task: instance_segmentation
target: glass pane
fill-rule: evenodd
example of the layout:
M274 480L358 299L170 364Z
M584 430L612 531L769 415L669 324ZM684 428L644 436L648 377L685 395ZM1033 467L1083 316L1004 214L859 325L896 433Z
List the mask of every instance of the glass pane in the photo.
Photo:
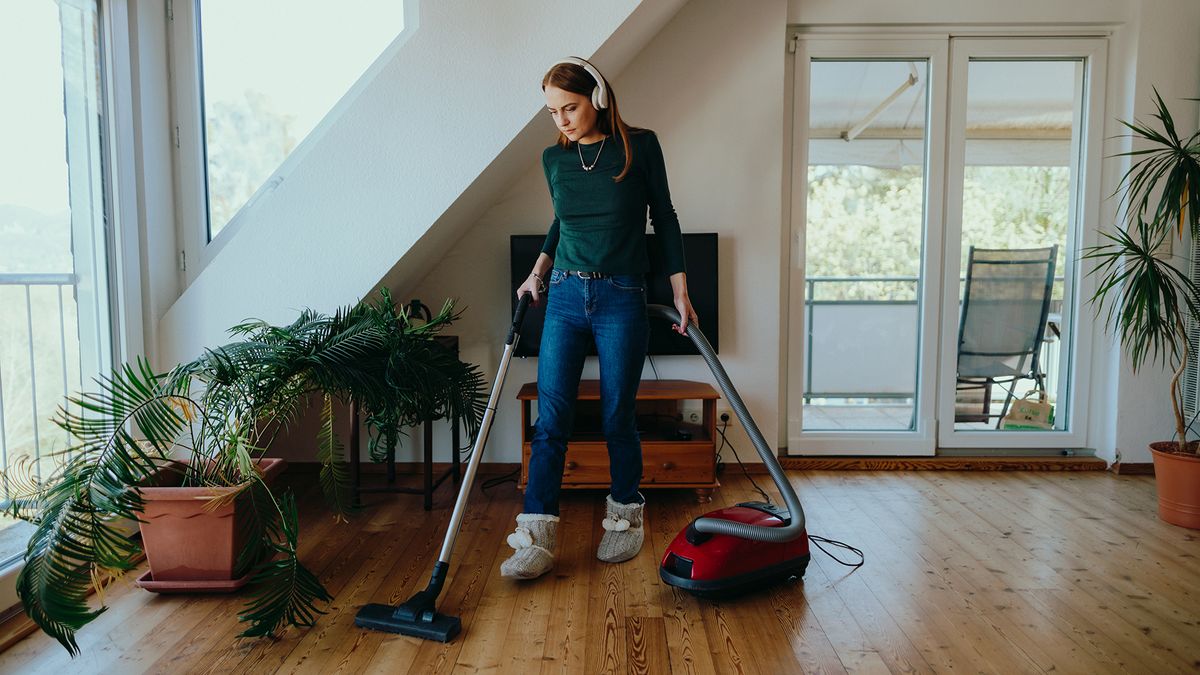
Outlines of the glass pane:
M1072 204L1076 182L1078 126L1083 90L1082 60L970 60L968 70L960 293L955 430L991 430L1000 426L1011 431L1041 428L1067 429L1068 413L1059 404L1066 401L1072 328L1069 293L1076 273L1073 251ZM1029 419L1000 421L1008 413L1018 414L1013 403L1028 396Z
M360 0L351 3L303 2L292 0L203 0L200 4L200 35L210 239L216 236L380 54L403 29L403 0Z
M805 305L803 430L914 430L919 343L921 270L924 212L928 62L903 60L813 60L811 70L807 219L805 229Z
M104 247L105 187L101 148L102 105L96 6L85 2L41 2L0 3L0 64L21 64L17 67L0 66L0 89L6 96L0 110L0 222L0 469L7 479L0 483L0 502L12 497L12 472L47 477L63 456L54 454L69 446L69 435L50 421L67 396L112 366L107 289L107 255ZM0 518L0 567L23 551L29 524Z

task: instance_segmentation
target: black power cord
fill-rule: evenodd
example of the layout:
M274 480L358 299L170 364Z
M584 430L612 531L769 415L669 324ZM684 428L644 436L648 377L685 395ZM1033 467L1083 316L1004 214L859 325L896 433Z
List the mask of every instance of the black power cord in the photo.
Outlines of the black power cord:
M647 353L647 358L650 364L656 380L660 380L661 378L657 370L656 366L652 357Z
M862 550L843 542L808 533L808 540L836 562L847 567L857 568L865 564L865 556ZM727 445L733 453L744 475L768 504L773 504L772 499L757 483L748 472L745 466L732 443L728 441L726 433L730 420L728 413L722 413L720 417L722 424L717 430L722 442L717 451L718 471L722 465L721 452ZM857 563L847 562L837 557L822 545L823 543L850 551L858 555L860 559Z
M726 430L730 422L728 413L721 413L722 426L717 429L718 433L721 438L721 445L717 451L717 462L719 467L722 463L721 454L725 446L728 446L733 453L743 473L757 491L769 505L773 503L769 495L762 489L748 472L745 466L732 443L729 442L726 435Z
M861 567L865 562L865 556L861 550L855 547L839 541L825 538L817 535L809 534L808 537L813 544L836 562L842 565L854 568ZM821 541L834 546L848 550L858 555L860 559L857 563L852 563L841 560L821 545Z

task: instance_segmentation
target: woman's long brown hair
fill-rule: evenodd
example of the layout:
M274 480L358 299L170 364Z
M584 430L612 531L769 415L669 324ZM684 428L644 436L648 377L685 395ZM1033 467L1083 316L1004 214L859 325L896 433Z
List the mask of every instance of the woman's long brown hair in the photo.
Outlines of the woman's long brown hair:
M622 171L614 179L615 183L622 181L629 171L632 161L632 149L629 142L629 134L646 132L643 128L630 126L626 124L619 114L616 95L605 77L601 74L607 91L608 109L597 110L597 128L606 135L618 133L625 151L625 163ZM545 75L542 84L542 90L551 85L565 91L582 95L591 100L591 94L597 84L594 78L581 66L570 63L555 64ZM564 149L569 148L572 142L560 130L557 143Z

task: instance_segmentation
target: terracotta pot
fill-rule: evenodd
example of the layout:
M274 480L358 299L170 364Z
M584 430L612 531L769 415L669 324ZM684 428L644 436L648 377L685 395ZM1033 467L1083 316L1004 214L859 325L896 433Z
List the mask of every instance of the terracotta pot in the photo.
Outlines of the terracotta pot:
M215 495L229 492L232 488L192 487L171 487L170 482L181 482L180 472L167 470L156 487L145 487L141 490L145 505L140 526L143 547L150 565L150 577L156 582L189 581L216 581L233 579L234 567L244 543L238 525L249 504L241 498L215 509L207 510L204 505ZM263 458L257 462L264 472L264 480L269 486L287 464L283 459Z
M1161 519L1172 524L1192 529L1200 529L1200 457L1195 454L1184 455L1170 450L1177 450L1178 446L1177 442L1157 442L1150 444L1150 449L1153 454L1155 477L1159 503L1158 512ZM1197 443L1193 441L1191 446L1195 447Z

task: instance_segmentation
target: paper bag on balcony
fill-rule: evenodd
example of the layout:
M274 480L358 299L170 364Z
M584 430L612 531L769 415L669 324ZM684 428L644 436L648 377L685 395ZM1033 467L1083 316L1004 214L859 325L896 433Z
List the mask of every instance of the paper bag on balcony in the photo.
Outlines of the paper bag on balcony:
M1009 411L1002 420L1001 429L1054 429L1054 406L1047 399L1045 392L1041 391L1031 391L1022 398L1014 402Z

